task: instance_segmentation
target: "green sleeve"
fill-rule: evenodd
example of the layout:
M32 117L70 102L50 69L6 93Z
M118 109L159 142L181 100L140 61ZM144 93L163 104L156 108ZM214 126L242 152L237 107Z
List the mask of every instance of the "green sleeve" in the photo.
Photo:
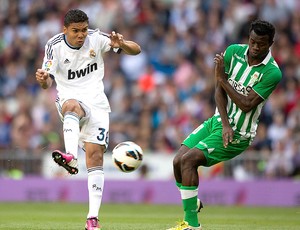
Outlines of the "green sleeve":
M224 61L225 73L228 74L229 72L230 64L232 56L234 52L235 45L231 45L229 46L228 46L224 53Z
M253 90L264 99L266 100L275 89L277 85L280 81L282 77L282 75L281 71L277 68L276 69L274 68L275 69L270 69L268 72L264 73L264 74L259 82L253 86Z

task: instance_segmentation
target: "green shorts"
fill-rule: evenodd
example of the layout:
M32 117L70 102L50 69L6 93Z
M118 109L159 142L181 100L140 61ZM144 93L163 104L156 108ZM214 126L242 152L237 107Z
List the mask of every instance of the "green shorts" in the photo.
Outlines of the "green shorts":
M234 135L233 142L228 144L226 149L223 144L222 133L222 124L220 118L214 116L207 120L192 132L183 142L183 144L190 148L197 148L202 150L207 160L207 164L204 166L208 167L224 161L229 160L235 157L240 154L248 148L251 142L251 138L245 138L236 132Z

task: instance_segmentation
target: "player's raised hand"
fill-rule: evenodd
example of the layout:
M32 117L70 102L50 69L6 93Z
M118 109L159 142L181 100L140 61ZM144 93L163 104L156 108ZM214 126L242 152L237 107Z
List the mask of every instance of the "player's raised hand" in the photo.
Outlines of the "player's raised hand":
M141 51L141 50L140 46L136 43L132 41L126 40L124 40L123 35L115 32L116 31L112 31L112 32L110 35L110 39L111 41L110 46L113 48L119 48L123 50L126 54L132 55L136 55L140 53Z
M47 79L49 77L49 73L42 69L37 69L36 74L36 80L40 83L44 83Z
M48 81L50 74L46 71L42 69L37 69L36 74L36 78L37 82L41 85L42 88L48 88L49 86Z
M219 54L216 54L215 59L214 57L215 69L215 76L217 81L226 80L227 80L226 77L224 66L224 57L223 53Z
M112 33L110 35L111 42L110 45L112 48L122 48L122 46L124 43L123 35L115 32L116 31L112 31Z

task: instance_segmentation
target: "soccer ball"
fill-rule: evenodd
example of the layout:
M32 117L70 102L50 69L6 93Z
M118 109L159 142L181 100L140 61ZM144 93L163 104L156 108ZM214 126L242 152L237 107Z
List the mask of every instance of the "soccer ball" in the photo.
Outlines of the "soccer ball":
M135 170L141 165L143 158L143 152L140 146L135 143L130 141L125 141L127 142L122 142L115 146L115 147L112 151L112 159L117 169L123 172L127 173L131 172Z

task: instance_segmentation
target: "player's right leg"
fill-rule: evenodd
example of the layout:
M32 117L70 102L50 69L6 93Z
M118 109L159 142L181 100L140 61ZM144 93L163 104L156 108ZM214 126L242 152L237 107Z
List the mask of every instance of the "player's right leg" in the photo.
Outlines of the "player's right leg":
M198 211L201 205L200 201L198 205L199 198L198 200L198 190L199 178L197 169L201 165L205 165L206 161L205 157L201 150L195 148L191 148L187 153L182 156L181 168L182 176L182 184L180 188L180 192L184 211L184 221L188 222L189 228L186 229L201 229L201 225L198 218Z
M184 221L180 222L178 222L177 225L171 228L166 229L169 230L202 230L202 227L201 226L197 227L195 227L189 226L188 222Z
M66 153L64 153L59 150L56 150L52 152L52 157L55 162L60 166L64 168L71 174L77 174L78 172L77 159L74 158L74 155Z
M56 101L56 106L60 117L63 123L63 131L65 148L66 152L61 152L63 151L57 150L53 151L52 156L53 160L60 166L64 168L71 174L77 174L78 172L77 163L78 147L80 128L80 121L87 113L84 106L78 101L74 99L70 99L62 101L58 98Z
M182 222L178 222L176 226L172 228L168 229L169 230L176 230L180 229L179 230L183 228L184 230L187 227L192 227L190 226L189 226L187 221L185 220L187 219L183 220ZM199 213L204 206L202 202L198 197L197 199L197 204L196 208L194 212ZM181 193L180 188L182 185L182 184L177 182L176 185L178 187L179 193L180 191ZM200 230L203 228L200 226L197 228L197 227L195 228Z
M173 165L174 175L176 180L176 184L179 190L181 195L184 212L184 221L177 224L174 228L170 228L170 230L181 230L195 229L200 230L202 228L198 220L198 213L203 207L202 203L198 197L198 185L199 181L198 174L197 170L200 165L206 165L206 160L205 156L201 150L194 148L198 143L210 135L210 128L209 130L211 120L208 120L203 124L193 131L184 141L173 161Z

